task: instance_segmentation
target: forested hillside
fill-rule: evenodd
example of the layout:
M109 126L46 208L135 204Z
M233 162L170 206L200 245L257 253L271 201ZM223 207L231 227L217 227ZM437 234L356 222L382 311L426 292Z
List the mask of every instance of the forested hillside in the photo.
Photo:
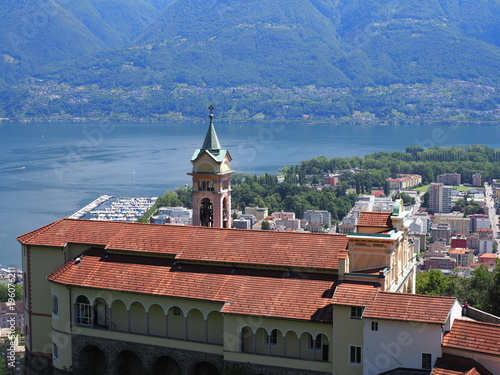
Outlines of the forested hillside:
M89 56L98 51L113 49L127 45L148 26L156 20L171 0L109 0L105 1L95 0L45 0L41 1L25 0L3 0L0 5L0 29L2 36L0 40L0 48L3 57L0 61L0 76L2 80L11 83L27 74L34 73L47 64L78 58L82 56Z
M75 84L95 81L98 75L103 85L139 83L147 76L156 83L185 83L193 85L226 86L249 84L289 86L315 84L333 86L363 86L377 84L386 85L394 83L429 82L437 78L480 79L486 82L500 82L500 1L416 0L397 2L388 0L356 1L297 0L221 1L185 0L171 3L158 20L145 29L137 39L127 48L95 55L52 71L53 77Z

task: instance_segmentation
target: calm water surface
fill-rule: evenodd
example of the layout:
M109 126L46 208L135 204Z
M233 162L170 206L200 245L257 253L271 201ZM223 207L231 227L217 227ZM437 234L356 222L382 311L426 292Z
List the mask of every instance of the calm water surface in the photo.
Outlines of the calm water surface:
M20 245L15 238L19 235L70 215L102 194L114 195L120 197L157 196L170 189L189 183L190 160L194 150L202 145L208 124L60 124L48 123L22 124L0 123L0 264L4 267L21 265ZM437 146L484 144L500 149L500 126L468 126L448 127L416 126L344 126L291 124L285 125L246 125L216 124L218 135L222 146L230 151L233 158L233 169L238 172L255 174L276 173L281 166L298 164L303 160L323 155L329 158L362 155L379 151L403 151L407 145Z

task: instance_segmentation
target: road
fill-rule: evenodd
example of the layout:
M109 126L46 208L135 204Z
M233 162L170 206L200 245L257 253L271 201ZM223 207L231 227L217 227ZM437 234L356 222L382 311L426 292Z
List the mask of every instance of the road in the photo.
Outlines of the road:
M488 213L492 228L493 232L493 236L496 241L499 242L498 240L500 231L498 225L498 216L496 213L495 201L492 197L493 193L492 188L489 184L485 183L485 188L486 202L488 209Z

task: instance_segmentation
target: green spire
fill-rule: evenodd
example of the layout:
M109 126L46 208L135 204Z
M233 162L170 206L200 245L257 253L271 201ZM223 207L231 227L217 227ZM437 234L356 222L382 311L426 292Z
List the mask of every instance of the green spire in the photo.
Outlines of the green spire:
M202 150L220 150L221 148L215 129L213 122L214 115L212 114L213 108L213 106L210 106L209 108L211 112L209 116L210 120L210 124L208 129L206 135L202 148Z

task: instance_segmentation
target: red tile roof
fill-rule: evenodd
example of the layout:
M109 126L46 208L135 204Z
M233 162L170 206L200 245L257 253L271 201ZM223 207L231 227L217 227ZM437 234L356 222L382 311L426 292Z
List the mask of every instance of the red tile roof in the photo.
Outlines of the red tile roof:
M374 302L366 307L363 316L367 318L386 320L408 321L415 322L424 322L432 324L444 324L456 299L453 297L443 297L424 295L407 294L401 293L379 292Z
M473 352L482 353L490 355L500 356L500 325L498 324L486 323L459 319L455 321L451 330L444 338L443 343L443 348L450 348Z
M388 228L392 228L391 212L372 212L364 211L360 213L360 214L357 226L360 227L373 227Z
M105 247L105 249L160 254L175 256L179 259L235 264L246 264L323 269L338 269L338 254L346 251L348 241L345 235L259 231L164 225L88 220L63 219L17 238L24 245L63 247L67 243L79 243Z
M367 306L373 302L377 294L379 288L377 286L370 284L363 284L351 283L345 282L338 285L335 291L335 293L332 299L332 303L335 305L354 306Z
M443 358L438 358L436 362L433 370L431 375L493 375L493 374L476 361L472 359L448 354L443 354Z
M171 259L109 253L101 249L90 249L80 256L80 261L72 260L48 276L50 281L66 285L162 296L219 302L224 304L221 312L226 313L325 322L332 322L331 299L336 282L336 276L328 275L305 275L285 274L279 271L268 271L249 269L185 264Z

